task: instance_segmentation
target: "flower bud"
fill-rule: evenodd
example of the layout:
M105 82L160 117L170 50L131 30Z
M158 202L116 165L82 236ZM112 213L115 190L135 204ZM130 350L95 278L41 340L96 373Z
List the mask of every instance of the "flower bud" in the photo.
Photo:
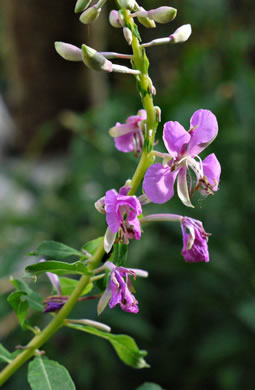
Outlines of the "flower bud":
M151 19L146 16L138 16L138 19L139 21L144 27L149 28L155 28L156 26L155 21ZM140 11L144 11L147 12L143 9L145 8L140 7L139 9Z
M172 34L169 37L172 43L178 43L185 42L190 36L192 32L191 25L189 24L187 24L180 27Z
M75 7L75 11L73 12L77 13L81 12L87 8L91 4L92 0L77 0Z
M126 41L127 41L128 45L131 45L132 44L133 36L131 31L128 27L124 27L123 29L123 33Z
M156 22L164 24L170 22L176 17L177 11L175 8L164 6L163 6L156 9L151 9L153 10L148 11L148 17Z
M73 45L67 43L61 42L55 42L55 49L60 56L66 60L71 61L82 61L82 58L81 49Z
M80 17L80 21L84 24L89 24L93 22L97 19L101 12L101 8L97 9L95 6L86 10L82 13Z
M136 2L135 0L118 0L120 7L123 8L133 10L135 8Z
M117 28L121 28L122 26L122 22L120 18L120 16L118 12L119 11L113 10L112 10L109 15L109 21L112 26L113 27Z
M92 48L84 44L82 46L82 59L86 66L91 69L99 71L103 71L112 72L112 63L108 60L102 55Z

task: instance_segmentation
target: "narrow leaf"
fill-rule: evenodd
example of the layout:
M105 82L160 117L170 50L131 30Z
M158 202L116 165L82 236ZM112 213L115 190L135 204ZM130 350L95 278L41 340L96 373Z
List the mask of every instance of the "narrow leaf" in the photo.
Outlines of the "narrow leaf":
M78 261L74 263L68 263L57 261L51 260L53 261L48 261L42 262L26 267L26 271L35 275L38 276L46 272L50 272L54 273L58 275L71 274L89 274L89 272L86 265L80 261Z
M77 286L78 282L77 280L65 277L59 277L60 284L62 295L66 296L70 296L75 288ZM92 289L93 288L93 284L91 281L84 289L81 294L81 296L87 295Z
M162 387L154 383L147 382L137 388L136 390L165 390Z
M104 238L105 237L99 237L99 238L92 240L88 242L84 245L82 249L88 252L89 254L94 255L96 251L101 244ZM84 252L83 255L84 257Z
M20 325L24 328L25 328L25 323L29 307L29 305L27 301L26 302L27 293L26 293L22 291L15 291L8 296L7 300L14 310L15 311L19 321Z
M4 347L1 343L0 345L0 361L3 362L10 363L12 361L12 357L10 352L6 349Z
M28 381L32 389L33 390L75 390L75 386L68 372L65 367L61 365L57 362L49 359L45 357L36 357L33 361L29 363L28 370Z
M148 353L139 349L134 339L129 336L125 335L115 335L101 331L95 328L87 326L72 324L68 324L68 328L69 327L89 333L107 339L111 343L120 359L126 364L134 368L142 368L149 367L144 358Z
M83 256L82 252L81 252L62 243L61 243L54 241L43 241L35 252L31 252L30 255L36 256L49 257L53 259L60 260L64 259L65 258L75 256L80 257L78 258L83 257Z

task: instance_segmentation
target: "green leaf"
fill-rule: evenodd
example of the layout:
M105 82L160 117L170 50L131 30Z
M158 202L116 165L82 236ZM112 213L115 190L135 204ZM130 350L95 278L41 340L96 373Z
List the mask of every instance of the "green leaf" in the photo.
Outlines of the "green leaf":
M58 275L71 274L85 274L89 275L90 274L86 265L80 261L75 262L70 264L71 263L67 263L58 261L50 260L52 261L48 261L42 262L26 267L26 271L35 275L38 276L46 272L50 272L54 273Z
M101 244L104 238L105 237L99 237L99 238L89 241L81 248L83 249L89 253L89 254L94 255L96 251ZM86 256L84 253L83 254L83 256Z
M0 345L0 362L10 363L16 356L22 352L22 351L9 352L1 343Z
M25 281L17 279L12 278L11 281L17 291L20 291L24 293L23 295L24 295L22 299L23 301L27 301L30 307L35 310L38 311L43 311L44 308L43 301L42 297L37 293L32 290Z
M120 359L126 364L134 368L140 369L141 368L149 367L144 358L148 353L139 349L134 339L129 336L125 335L115 335L101 331L95 328L83 325L68 324L68 328L69 327L89 333L107 339L111 343Z
M136 390L165 390L162 387L156 384L148 382L145 383L137 388Z
M77 286L78 282L77 280L65 277L59 277L60 284L62 295L66 296L70 296L75 288ZM93 288L93 284L91 281L84 289L82 292L81 296L87 295L92 289Z
M0 361L3 362L10 363L12 361L12 357L10 352L6 349L4 347L1 343L0 345Z
M28 381L32 389L33 390L75 390L75 386L68 372L65 367L61 365L57 362L49 359L45 357L36 357L33 361L29 363L28 370Z
M52 259L61 260L65 258L75 256L80 257L78 258L83 257L83 253L62 243L61 243L54 241L44 241L39 245L38 249L34 252L30 252L30 255L35 256L51 257Z
M16 292L12 292L8 297L7 300L14 310L15 311L18 318L20 324L22 328L25 328L25 323L29 307L29 305L25 298L27 297L27 293L23 291L14 291Z

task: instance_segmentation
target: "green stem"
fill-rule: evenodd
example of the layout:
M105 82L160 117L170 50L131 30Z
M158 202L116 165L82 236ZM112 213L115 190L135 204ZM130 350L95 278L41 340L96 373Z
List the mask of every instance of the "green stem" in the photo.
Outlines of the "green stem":
M10 363L6 366L0 374L0 386L4 384L8 379L11 376L28 360L35 355L36 350L46 343L51 336L64 324L64 321L69 314L76 303L82 292L90 280L90 277L86 275L83 275L80 280L75 289L66 303L63 307L50 323L46 327L46 328L32 339L27 346L27 348ZM90 271L96 268L100 262L104 253L103 242L97 250L92 260L89 265Z
M130 27L133 34L132 46L133 54L133 62L136 69L140 70L141 74L137 77L137 81L139 88L144 109L145 109L147 114L145 140L143 152L141 158L131 181L131 190L129 191L129 195L134 195L136 192L141 182L148 167L153 161L153 157L150 152L151 152L154 143L157 124L154 105L152 95L150 92L151 81L149 77L147 69L144 63L148 61L146 55L145 50L140 44L138 39L134 33L135 29L135 25L133 19L130 15L129 11L123 9L123 14L125 21L126 25Z

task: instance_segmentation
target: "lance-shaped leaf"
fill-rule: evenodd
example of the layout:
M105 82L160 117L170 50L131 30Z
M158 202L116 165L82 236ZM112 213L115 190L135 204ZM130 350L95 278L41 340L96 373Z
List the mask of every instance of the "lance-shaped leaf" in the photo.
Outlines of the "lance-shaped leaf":
M99 237L99 238L89 241L85 244L84 244L82 248L83 252L83 256L89 258L89 255L93 255L97 252L96 251L103 241L104 237ZM87 255L88 253L88 257Z
M57 362L49 359L45 357L35 357L33 361L29 363L28 370L28 381L32 389L33 390L75 390L75 386L68 372L65 367L61 365Z
M129 336L125 335L115 335L101 331L92 327L82 325L70 324L70 322L67 326L72 328L86 332L103 338L109 341L112 345L120 359L126 364L131 367L139 369L144 368L148 368L149 366L144 359L147 354L147 352L139 349L134 339Z
M26 271L36 276L40 276L42 274L46 272L50 272L54 273L58 275L71 274L85 274L90 275L90 273L86 265L80 261L79 261L72 263L67 263L59 261L57 261L51 260L53 261L48 261L42 262L35 264L26 267Z
M80 257L84 257L83 256L82 252L68 246L62 243L54 241L43 241L39 246L37 250L29 253L30 255L35 256L49 257L53 259L60 260L64 259L68 257L76 256L80 258Z
M3 362L8 364L22 351L9 352L1 343L0 346L0 362Z
M162 387L154 383L148 382L145 383L137 388L136 390L165 390Z
M78 281L77 280L65 277L59 277L60 286L62 295L65 296L70 296L76 287L78 283ZM87 284L87 285L84 289L81 294L81 296L87 295L92 289L93 287L93 283L91 282Z

